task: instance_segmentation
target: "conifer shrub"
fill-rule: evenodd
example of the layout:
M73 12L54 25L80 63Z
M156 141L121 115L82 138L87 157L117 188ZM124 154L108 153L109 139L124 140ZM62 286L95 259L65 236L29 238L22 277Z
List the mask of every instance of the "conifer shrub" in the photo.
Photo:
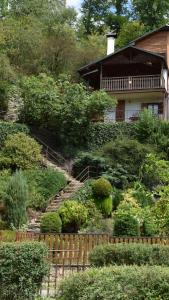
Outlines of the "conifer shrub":
M90 256L89 256L91 264L96 267L101 267L111 265L152 265L150 266L156 265L169 267L169 246L157 244L152 245L148 244L131 243L127 244L123 243L118 244L100 245L95 247L90 253Z
M28 200L28 188L27 183L21 171L16 171L16 172L10 179L6 190L5 199L5 204L6 220L8 225L11 226L11 225L18 229L24 224L26 223L27 219L27 211L26 211Z
M44 214L41 219L41 226L40 224L41 232L44 233L60 233L62 228L62 222L60 217L58 213L56 212L48 212Z
M112 200L112 196L107 197L102 199L95 199L95 203L97 208L100 210L103 215L103 216L108 217L110 217L112 212L113 205Z
M29 243L31 242L20 243L16 243L0 243L0 248L0 300L31 300L35 298L35 296L40 288L44 277L48 273L47 252L48 254L47 248L44 244L37 242Z
M169 290L169 267L151 266L112 266L99 269L90 269L86 271L73 275L65 279L61 285L59 291L59 300L96 300L94 299L103 300L117 300L121 299L130 300L141 300L145 299L150 300L160 300L158 299L168 300Z

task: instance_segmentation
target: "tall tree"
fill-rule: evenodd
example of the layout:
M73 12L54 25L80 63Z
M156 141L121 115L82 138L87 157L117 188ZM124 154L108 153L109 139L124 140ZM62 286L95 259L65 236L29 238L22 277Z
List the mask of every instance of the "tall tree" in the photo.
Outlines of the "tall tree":
M111 6L111 2L108 0L84 0L82 4L82 10L81 8L82 16L82 21L84 25L86 33L86 34L90 34L95 32L97 31L101 32L103 27L105 18L109 11Z
M167 0L148 0L150 1L144 0L133 0L133 4L135 11L135 13L139 20L146 26L150 29L156 28L166 23L169 17L169 1Z

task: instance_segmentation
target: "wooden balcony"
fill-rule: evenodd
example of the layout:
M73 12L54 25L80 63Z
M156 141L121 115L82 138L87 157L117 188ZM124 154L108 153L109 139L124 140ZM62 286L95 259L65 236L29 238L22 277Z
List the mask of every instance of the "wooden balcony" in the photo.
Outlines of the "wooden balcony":
M123 91L138 90L161 89L165 88L165 83L164 78L160 75L144 75L142 76L137 76L117 77L103 77L101 81L101 89L105 89L107 91Z

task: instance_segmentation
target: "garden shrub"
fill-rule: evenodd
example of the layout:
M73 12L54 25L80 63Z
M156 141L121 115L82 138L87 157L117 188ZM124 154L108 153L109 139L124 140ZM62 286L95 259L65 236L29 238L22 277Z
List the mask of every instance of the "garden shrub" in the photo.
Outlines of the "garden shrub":
M147 154L148 154L152 151L152 147L148 145L144 145L140 143L136 140L134 140L126 138L122 138L111 142L103 146L101 153L106 159L109 159L110 166L114 167L118 164L119 164L131 174L135 175L139 175L139 168L144 160Z
M6 167L10 167L15 170L16 169L30 169L34 167L37 167L40 163L42 158L41 155L41 146L32 138L28 136L24 133L15 133L17 134L9 135L7 138L4 144L3 150L2 151L0 155L0 164L5 166Z
M42 234L43 233L60 233L62 228L62 222L60 217L58 213L56 212L48 212L43 215L42 214L41 222L40 226Z
M169 267L169 246L157 244L151 245L147 244L131 243L127 244L123 243L118 244L100 245L95 247L91 252L89 257L92 265L97 267L101 267L111 265L148 265L152 266L156 265Z
M38 242L31 243L0 243L0 259L1 263L0 270L0 288L1 286L0 299L3 300L30 300L34 299L35 295L38 291L42 283L44 276L47 275L48 270L47 255L47 250L46 246Z
M76 200L81 202L85 204L86 201L93 198L93 196L92 185L93 181L94 180L90 179L86 181L85 182L81 188L80 186L80 188L77 192L73 194L72 199L76 199Z
M87 136L87 143L88 149L92 149L94 150L101 147L112 140L114 140L120 136L126 136L130 138L135 136L135 124L133 123L119 122L115 122L117 123L99 123L91 124L88 131Z
M104 199L102 198L109 197L111 195L112 191L112 187L109 181L104 178L100 178L96 180L95 180L92 185L93 194L95 198L100 199Z
M140 205L141 207L152 206L154 204L154 200L153 196L151 192L145 188L145 186L139 182L135 182L133 187L132 194L134 198L135 198Z
M107 219L99 218L94 218L96 219L92 219L89 223L88 221L88 225L81 229L79 233L88 234L108 234L113 235L114 225L114 220L111 218Z
M124 215L118 215L115 217L114 228L114 235L117 236L139 236L140 234L140 227L138 219L136 217L129 213L124 213Z
M67 182L65 177L64 174L51 168L44 169L40 169L36 168L38 169L32 169L23 171L23 173L26 179L28 184L29 194L29 199L30 199L28 204L31 208L44 211L47 207L49 198L57 194L61 190L65 187Z
M62 228L63 232L70 232L77 233L81 226L85 224L86 224L88 216L88 209L82 204L76 201L72 200L67 200L69 201L65 201L59 208L58 212L61 218L62 222Z
M158 185L165 185L169 184L169 161L166 161L162 159L159 159L156 155L152 154L150 154L146 156L146 158L143 163L140 170L140 178L142 182L145 186L151 190L157 186Z
M23 133L28 134L29 132L29 130L27 126L23 124L7 122L3 121L1 121L0 124L0 147L2 147L3 146L6 139L7 139L8 135L11 135L22 132Z
M10 226L13 226L18 229L24 224L26 223L27 219L27 211L26 211L28 200L28 188L27 183L21 171L16 171L16 172L11 178L9 182L6 190L5 199L5 211L7 224Z
M98 269L90 269L86 271L76 274L65 279L61 285L59 291L59 300L102 300L117 300L121 299L130 300L141 300L145 299L150 300L158 300L162 299L164 300L168 300L169 290L169 269L164 267L156 266L151 267L149 266L111 266L113 267Z
M113 206L112 201L112 196L107 197L102 199L95 199L95 202L96 206L101 212L104 217L110 217L111 215Z

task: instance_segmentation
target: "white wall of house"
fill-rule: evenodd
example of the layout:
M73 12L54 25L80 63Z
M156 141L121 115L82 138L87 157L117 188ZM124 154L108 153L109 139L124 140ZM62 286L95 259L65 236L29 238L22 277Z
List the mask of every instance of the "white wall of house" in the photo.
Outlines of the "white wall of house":
M112 93L112 96L116 97L118 101L119 100L125 100L125 121L128 121L133 118L136 117L141 110L143 102L144 103L157 103L164 102L164 115L161 115L161 118L165 118L165 119L169 118L169 114L168 116L167 111L169 108L169 103L165 103L165 101L169 102L169 98L165 100L164 93L160 91L158 92L146 92L134 93L116 94ZM116 120L116 109L108 110L105 114L105 119L104 117L105 122L112 122Z

